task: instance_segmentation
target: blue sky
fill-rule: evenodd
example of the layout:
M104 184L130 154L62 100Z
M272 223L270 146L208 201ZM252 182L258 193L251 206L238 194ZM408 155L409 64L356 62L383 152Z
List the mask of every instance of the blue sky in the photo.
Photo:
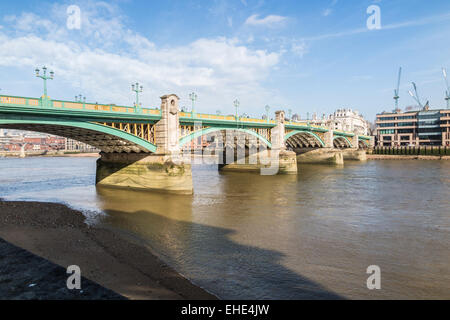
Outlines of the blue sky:
M224 114L234 114L233 102L237 97L241 103L240 112L260 117L267 103L273 111L291 109L305 118L307 112L328 113L343 107L359 110L368 120L373 120L377 112L393 110L393 92L399 66L404 67L399 101L401 108L416 104L407 93L413 80L417 83L421 100L430 100L431 107L443 109L445 88L441 68L450 68L450 1L396 0L361 1L343 0L315 1L224 0L206 1L135 1L127 0L106 2L88 0L84 1L32 1L0 2L0 70L4 76L0 77L1 94L36 96L42 95L42 82L34 77L34 67L46 65L56 71L55 79L49 83L49 94L52 98L69 99L80 93L86 96L88 101L131 105L134 98L129 85L137 80L144 85L142 100L144 106L157 106L161 95L174 92L180 96L182 106L190 107L188 94L194 90L198 95L196 111L214 113L219 110ZM81 11L81 30L71 30L66 27L68 5L77 5ZM381 11L381 30L369 30L365 24L369 16L366 11L370 5L378 5Z

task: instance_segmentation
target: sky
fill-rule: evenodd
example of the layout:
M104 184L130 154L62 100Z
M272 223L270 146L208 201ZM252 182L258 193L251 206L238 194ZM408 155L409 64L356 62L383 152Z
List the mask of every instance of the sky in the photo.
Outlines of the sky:
M119 0L106 2L93 0L48 2L47 0L0 1L0 94L36 97L43 95L42 80L36 78L34 69L45 65L55 72L55 79L48 82L48 95L53 99L74 100L75 95L82 94L90 102L132 105L136 96L131 90L131 83L138 82L144 86L140 99L144 107L160 106L160 96L175 92L180 98L180 105L190 109L189 93L194 92L198 95L195 107L196 112L234 114L233 100L240 100L239 113L259 117L265 113L264 108L269 104L272 115L276 110L291 110L305 118L307 113L328 114L340 108L356 109L372 122L378 112L394 110L394 92L399 66L403 68L399 102L400 108L416 104L408 93L414 80L423 104L428 99L432 108L445 108L445 86L441 67L450 68L450 0L378 0L374 1L332 0L316 1L292 0L207 0L148 1ZM374 5L379 7L380 26L375 29L367 27L374 13L367 8ZM79 9L80 24L73 29L74 13L67 8L74 5Z

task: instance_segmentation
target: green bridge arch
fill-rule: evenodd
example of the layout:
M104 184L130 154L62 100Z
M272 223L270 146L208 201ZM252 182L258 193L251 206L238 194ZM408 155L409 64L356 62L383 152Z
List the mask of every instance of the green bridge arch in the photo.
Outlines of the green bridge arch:
M89 122L80 121L58 120L54 119L48 120L41 119L37 120L33 119L0 119L0 127L8 128L9 127L16 129L16 128L20 129L21 126L25 128L24 130L37 131L29 128L30 126L33 127L43 126L43 130L40 132L49 133L45 131L45 125L48 128L52 126L59 126L62 128L79 128L83 134L83 130L90 131L113 137L139 147L143 152L156 152L157 146L141 138L127 132L100 124ZM62 136L76 140L82 140L80 138L68 136L61 131L61 136ZM54 130L52 130L51 134L59 134ZM88 142L96 148L96 145ZM101 147L98 148L103 151Z
M363 142L363 144L367 147L371 146L370 145L369 143L366 139L362 138L357 139L360 141L358 142Z
M269 141L265 138L252 130L242 128L224 127L208 127L194 132L180 139L179 144L181 146L182 146L201 136L214 132L228 130L238 131L246 133L254 136L267 145L268 148L272 148L272 145L270 141Z
M304 130L293 130L286 134L284 138L284 141L286 141L291 137L297 134L302 133L306 133L310 135L316 139L320 144L323 148L325 145L325 144L321 138L313 132Z
M353 147L352 144L348 138L344 136L334 136L333 139L333 141L340 138L344 139L349 145L351 149Z

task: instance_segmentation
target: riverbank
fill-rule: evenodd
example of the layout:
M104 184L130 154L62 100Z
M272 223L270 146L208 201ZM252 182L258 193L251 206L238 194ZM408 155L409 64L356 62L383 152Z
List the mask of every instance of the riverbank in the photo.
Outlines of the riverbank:
M7 298L6 291L12 289L8 283L14 283L14 291L21 287L21 292L16 293L19 299L33 298L34 286L29 287L31 280L36 279L36 285L43 289L40 294L45 298L47 294L52 299L63 299L67 298L65 285L68 275L63 272L52 272L52 277L47 277L42 272L48 272L48 268L42 268L45 259L65 269L70 265L79 265L82 276L98 284L99 286L82 287L85 293L91 287L91 299L111 299L119 297L112 293L106 294L101 287L106 288L124 297L131 299L216 299L213 295L196 286L166 265L146 248L128 240L107 229L88 226L82 213L60 204L32 202L6 202L0 200L0 238L9 243L0 245L0 255L4 261L6 256L8 261L20 267L5 272L5 268L0 268L0 298ZM55 290L55 281L63 286L60 290L61 294L51 295ZM19 248L26 250L44 259L30 259L30 255L23 252ZM28 272L28 277L22 277L24 263ZM22 279L27 283L18 283ZM50 291L45 293L45 287Z
M78 290L71 290L67 289L66 281L68 276L66 269L34 254L28 251L13 245L0 238L0 298L3 300L60 300L64 299L77 300L105 299L110 300L121 300L126 298L93 282L83 277L81 279L82 289Z
M450 156L443 156L421 155L393 155L373 154L367 154L367 159L370 160L450 160Z

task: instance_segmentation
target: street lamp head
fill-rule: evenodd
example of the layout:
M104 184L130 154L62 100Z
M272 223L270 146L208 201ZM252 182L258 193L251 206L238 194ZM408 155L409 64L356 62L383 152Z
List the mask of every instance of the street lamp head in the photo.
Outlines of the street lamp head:
M40 71L37 67L35 70L37 78L39 75L39 71Z
M240 104L240 102L236 99L234 102L235 107L238 107Z
M135 89L135 85L133 84L130 86L132 87L132 91L136 90Z
M53 79L54 77L54 73L52 70L50 73L50 78Z
M268 105L265 106L265 111L268 112L269 112L270 108L270 106Z
M143 86L141 84L140 88L140 92L144 91L143 90Z

